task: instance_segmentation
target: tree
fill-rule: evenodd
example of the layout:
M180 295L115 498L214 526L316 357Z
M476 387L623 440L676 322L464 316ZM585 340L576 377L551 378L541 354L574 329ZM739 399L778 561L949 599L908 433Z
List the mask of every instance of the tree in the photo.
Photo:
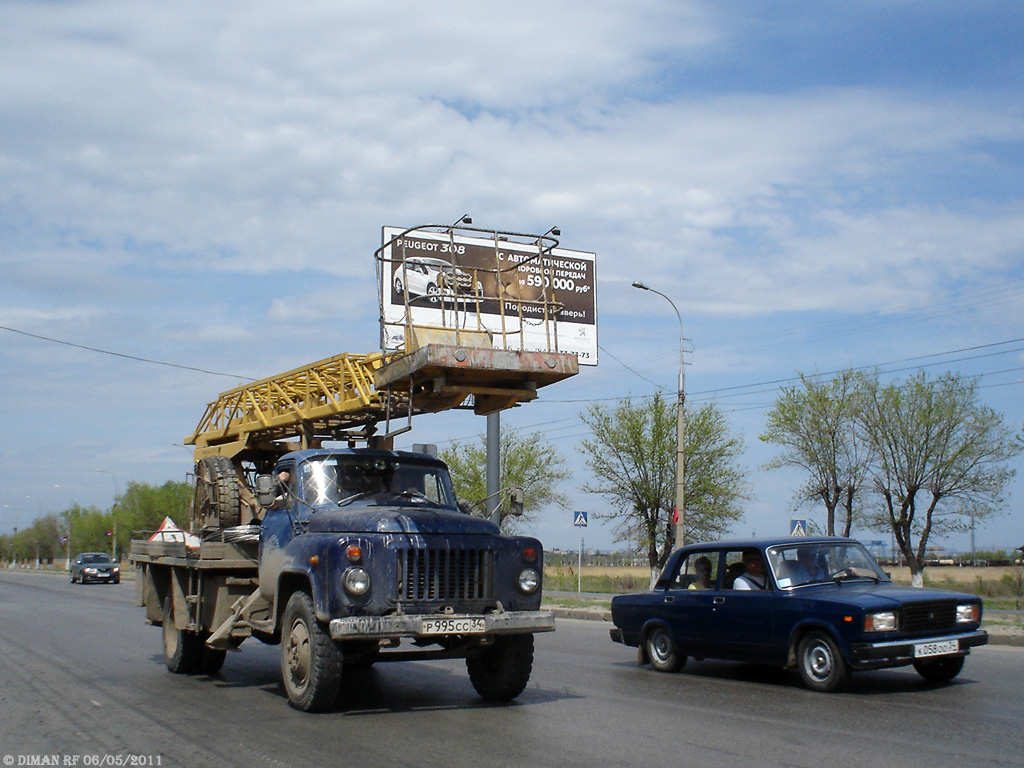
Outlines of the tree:
M923 371L904 382L881 385L875 376L863 376L865 400L859 415L859 423L873 447L876 459L871 471L874 487L884 500L883 513L909 566L914 586L922 586L926 549L930 535L954 528L965 515L981 517L994 513L1002 506L1004 489L1014 473L1005 463L1024 449L1021 436L1005 426L1001 415L978 401L976 381L951 372L931 380Z
M607 517L616 521L617 540L633 542L646 550L653 581L664 566L674 546L673 510L675 506L677 413L676 404L667 402L657 394L645 405L635 405L627 398L612 409L596 403L582 416L593 436L580 444L596 480L584 486L585 491L600 494L610 501L614 511ZM684 453L685 541L719 538L743 514L738 503L746 497L743 473L735 461L743 449L742 440L730 434L725 417L714 404L707 404L694 413L687 413Z
M499 504L500 527L503 532L512 533L522 529L522 524L534 520L538 511L549 505L568 506L568 498L557 490L558 483L569 477L564 460L539 432L523 438L514 430L502 429L499 444L501 463L499 486L503 492L514 486L523 489L525 499L523 516L513 517L507 503ZM475 514L485 516L486 485L486 436L482 435L478 444L456 444L440 453L441 457L449 466L457 496L471 503Z
M108 512L94 507L84 508L76 504L61 513L64 530L69 533L72 552L95 551L114 553L116 536L116 551L119 557L129 551L131 539L135 531L156 530L166 516L170 516L180 525L188 519L188 509L192 496L192 489L187 483L179 481L168 481L158 487L147 484L130 481L125 492L114 499L114 504Z
M112 510L112 515L116 517L118 552L127 552L133 531L151 531L157 529L166 517L171 517L180 527L188 527L189 507L192 502L193 489L187 482L169 480L158 487L147 484L130 481L125 492L115 500L115 506Z
M784 389L768 413L767 428L759 439L782 446L782 453L767 465L769 469L796 467L807 473L807 483L796 493L800 503L823 502L826 512L826 531L829 536L836 534L836 509L843 508L842 535L849 537L854 517L855 503L866 479L872 456L870 444L856 426L863 396L862 379L850 369L826 381L809 379L800 373L801 385Z

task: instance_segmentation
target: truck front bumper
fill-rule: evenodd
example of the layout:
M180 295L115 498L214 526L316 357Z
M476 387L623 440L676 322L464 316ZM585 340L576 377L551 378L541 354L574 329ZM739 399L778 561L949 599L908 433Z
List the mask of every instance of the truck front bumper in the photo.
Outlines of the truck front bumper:
M555 630L554 614L550 611L512 611L482 615L442 614L415 615L361 616L332 619L329 624L330 635L335 640L380 639L400 637L423 638L451 636L477 636L536 633Z

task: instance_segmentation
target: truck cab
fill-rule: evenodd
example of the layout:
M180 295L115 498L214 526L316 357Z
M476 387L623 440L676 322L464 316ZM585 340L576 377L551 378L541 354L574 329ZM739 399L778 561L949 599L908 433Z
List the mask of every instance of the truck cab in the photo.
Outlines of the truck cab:
M324 621L361 616L485 613L540 610L542 555L540 542L530 537L503 537L492 522L466 514L458 506L445 463L424 454L363 449L313 449L289 453L276 464L273 475L278 479L277 496L264 515L259 550L260 581L265 599L280 605L294 588L307 588L312 594L318 618Z

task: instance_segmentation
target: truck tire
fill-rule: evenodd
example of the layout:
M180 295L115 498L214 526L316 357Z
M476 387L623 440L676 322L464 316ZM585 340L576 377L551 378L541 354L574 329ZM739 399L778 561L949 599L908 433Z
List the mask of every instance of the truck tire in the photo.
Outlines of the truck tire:
M162 623L164 652L166 665L169 671L176 674L193 674L199 670L202 656L203 646L200 637L194 632L176 629L174 619L173 595L169 592L165 598L163 605Z
M197 462L195 470L196 482L193 509L193 528L211 527L218 528L227 528L239 525L241 518L241 508L237 473L230 459L223 456L208 456Z
M281 646L282 674L285 689L292 706L302 711L311 712L320 711L332 705L336 698L341 684L342 661L340 649L317 619L312 599L306 592L299 591L291 594L283 614Z
M223 666L227 655L225 650L212 649L204 645L201 649L201 657L198 668L198 673L212 677L217 674Z
M534 655L534 638L532 634L499 636L492 645L483 647L479 653L467 657L466 664L471 683L481 697L491 701L508 701L517 697L525 688L531 675Z

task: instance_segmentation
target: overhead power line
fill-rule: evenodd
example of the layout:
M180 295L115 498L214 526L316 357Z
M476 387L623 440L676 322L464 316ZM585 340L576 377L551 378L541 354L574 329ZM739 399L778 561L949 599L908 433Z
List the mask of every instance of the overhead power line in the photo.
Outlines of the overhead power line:
M144 363L169 367L217 376L229 377L238 380L257 381L253 378L235 374L213 371L196 367L156 360L75 343L49 337L5 326L0 325L0 329L28 337L52 343Z

